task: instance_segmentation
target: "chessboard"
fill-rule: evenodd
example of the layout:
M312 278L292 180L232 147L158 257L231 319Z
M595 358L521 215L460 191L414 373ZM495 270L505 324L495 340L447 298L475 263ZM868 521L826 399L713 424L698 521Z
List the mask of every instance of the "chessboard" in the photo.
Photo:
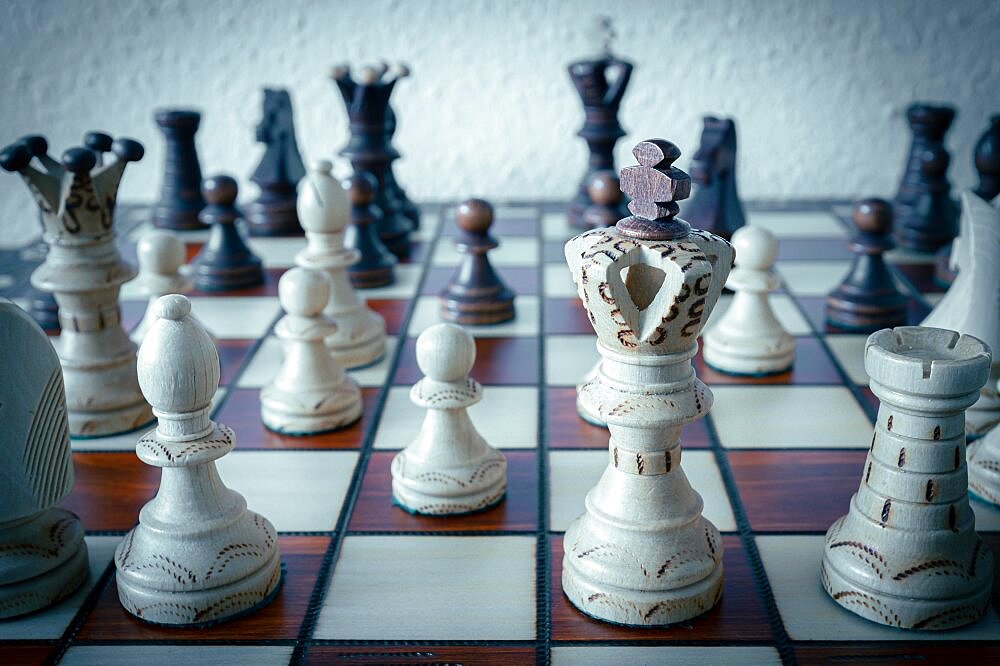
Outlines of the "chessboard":
M424 414L408 398L409 387L421 377L415 361L415 336L438 320L438 296L457 264L453 205L426 206L410 259L398 266L394 285L360 292L385 319L391 339L385 359L351 374L363 388L364 414L360 422L342 431L310 437L281 436L263 428L258 391L276 372L282 351L271 330L281 314L276 281L305 242L300 238L250 238L267 271L264 286L228 293L190 293L194 313L217 339L223 374L212 417L236 430L237 450L218 462L222 478L278 528L285 580L276 599L257 613L207 628L179 629L143 624L120 608L112 552L157 488L159 471L140 462L133 452L139 433L72 441L76 486L62 505L79 515L87 530L91 578L76 594L48 610L0 624L0 664L459 663L661 663L1000 662L1000 620L995 607L974 625L946 632L903 631L868 622L834 604L819 584L824 532L846 509L859 484L877 407L862 364L865 336L835 332L824 324L824 298L850 266L846 202L747 204L749 223L771 230L781 243L776 268L783 285L771 298L776 314L798 343L793 370L764 378L732 377L713 371L697 356L695 370L716 396L711 415L684 430L684 470L705 501L705 516L723 532L725 579L722 601L705 615L669 628L635 629L600 623L578 612L561 593L562 536L607 463L607 431L584 423L575 412L576 385L598 358L593 333L564 262L563 245L572 234L561 204L522 202L497 204L493 233L502 243L489 257L500 275L517 294L515 320L497 326L471 328L478 352L472 376L484 386L484 399L469 411L478 429L510 462L506 501L486 511L454 517L427 517L407 513L391 503L389 462L417 432ZM909 299L909 323L918 324L944 291L933 283L933 258L894 250L888 256ZM37 246L0 253L0 295L23 300L30 270L42 259ZM147 208L121 206L118 225L122 254L134 263L136 238L149 226ZM973 498L977 528L996 553L1000 553L1000 510ZM139 324L147 299L125 284L121 305L127 328ZM200 231L185 235L189 259L207 236ZM732 296L723 296L713 318L723 311Z

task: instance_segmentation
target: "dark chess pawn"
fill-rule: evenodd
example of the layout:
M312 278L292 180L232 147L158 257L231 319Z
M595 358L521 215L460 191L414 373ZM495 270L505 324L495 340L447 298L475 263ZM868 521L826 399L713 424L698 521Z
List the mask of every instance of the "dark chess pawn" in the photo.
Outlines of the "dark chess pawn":
M978 173L979 184L972 192L988 203L1000 194L1000 114L990 118L990 125L977 142L974 152L974 164ZM952 263L952 243L938 251L935 263L935 281L944 286L951 285L959 268Z
M906 298L899 290L882 254L895 246L891 237L893 222L893 209L889 203L881 199L871 198L856 203L853 210L853 222L857 230L848 247L855 255L850 271L841 284L826 297L826 320L831 326L860 332L870 332L906 324Z
M734 120L705 117L700 146L693 159L690 171L691 179L694 186L692 196L684 207L683 217L692 227L707 231L730 240L734 232L745 225L745 215L738 195L736 183L736 168L737 140Z
M200 221L199 213L206 203L202 195L202 176L195 144L195 135L200 123L200 113L192 110L162 110L155 113L155 121L162 131L166 141L164 176L159 201L154 205L152 218L154 226L175 230L203 229L206 225Z
M237 182L231 176L219 175L205 180L202 191L207 204L200 214L200 221L211 226L209 239L192 262L195 289L203 291L222 291L253 287L263 283L264 277L261 260L248 248L236 223L241 216L235 205L238 193Z
M355 288L373 288L389 285L394 282L394 268L397 262L396 257L387 249L378 236L378 221L381 213L372 205L375 199L376 181L369 173L359 173L342 182L351 205L350 224L346 230L344 242L345 247L359 252L361 258L347 269L349 278Z
M944 137L955 116L954 108L915 104L907 109L907 119L913 133L911 148L900 187L895 200L896 214L895 236L900 246L923 252L935 251L953 239L958 234L958 208L950 196L950 184L946 176L950 158L944 143Z
M515 315L514 303L515 295L501 280L492 267L487 256L488 251L498 246L498 242L488 233L493 221L493 208L488 202L478 199L470 199L460 204L455 215L460 232L455 242L458 250L464 255L456 272L440 295L441 301L440 316L446 321L466 325L486 325L497 324L511 320Z
M622 195L619 179L614 171L598 171L593 174L588 181L587 192L593 203L584 210L582 218L583 226L589 229L603 228L616 224L620 217Z
M297 147L294 129L292 105L288 91L281 89L264 89L263 117L256 129L256 140L266 145L265 153L250 179L260 188L260 196L244 208L251 236L301 236L304 232L299 223L296 208L298 182L305 176L305 169Z

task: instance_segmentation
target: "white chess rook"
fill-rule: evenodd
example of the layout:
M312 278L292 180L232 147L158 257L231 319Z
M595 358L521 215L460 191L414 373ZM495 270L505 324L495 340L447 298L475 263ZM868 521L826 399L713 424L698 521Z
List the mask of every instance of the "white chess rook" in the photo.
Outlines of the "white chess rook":
M772 310L768 294L779 286L779 281L771 272L777 255L778 245L776 238L768 231L759 227L747 226L735 231L731 240L736 252L736 266L728 278L727 286L735 292L731 305L722 316L703 336L705 362L714 369L730 374L758 376L784 372L792 366L795 354L795 339L785 331Z
M297 205L299 220L306 234L307 247L296 256L296 264L300 267L324 271L330 279L330 295L324 314L335 322L338 329L327 337L326 343L330 351L344 367L351 369L369 365L379 360L386 353L385 324L382 317L368 308L351 285L347 269L359 260L360 252L344 247L344 233L350 217L350 206L341 184L331 174L332 164L324 159L312 163L300 190Z
M1000 198L995 199L992 206L969 190L962 193L961 234L954 241L951 260L953 267L961 269L945 295L923 322L924 326L945 328L976 337L986 343L994 352L989 382L982 388L979 399L966 413L966 429L970 438L982 436L1000 421L1000 393L996 390L1000 376L1000 275Z
M631 196L633 216L619 221L615 227L583 233L566 243L565 256L596 333L602 359L596 377L581 389L581 395L595 405L610 431L608 465L598 483L586 494L585 511L565 531L562 582L564 594L580 611L604 621L633 626L658 626L684 621L708 611L719 601L723 589L722 540L716 527L702 516L703 499L693 490L681 466L680 434L683 426L708 414L713 394L696 378L692 364L701 327L715 306L733 263L733 249L727 242L675 218L678 200L686 197L691 186L687 174L671 166L681 152L667 141L652 140L639 143L632 152L641 165L622 169L622 190Z
M415 439L394 458L391 468L393 499L404 508L415 513L439 515L466 513L486 508L499 502L505 494L507 462L503 455L489 445L477 431L467 412L468 408L482 399L482 386L468 376L475 359L475 344L470 334L455 324L438 324L426 329L417 340L417 363L425 377L414 385L410 393L411 400L418 406L427 410L425 420Z
M270 430L292 435L307 435L333 430L355 422L362 414L361 390L328 351L324 341L337 327L321 313L329 297L329 282L325 274L301 268L292 268L279 279L279 300L287 314L276 324L275 333L284 345L284 359L279 371L271 383L262 389L260 396L262 421Z
M267 519L247 509L244 497L223 484L214 462L234 449L236 442L232 429L209 420L212 398L219 385L220 369L217 351L204 329L190 317L190 302L181 294L161 297L154 306L157 318L138 352L138 382L159 420L157 428L140 437L135 451L144 463L162 468L159 493L139 511L139 525L127 534L115 553L119 599L126 610L144 621L169 625L196 625L227 619L247 612L271 600L280 583L281 571L276 531Z
M978 339L947 330L922 327L900 327L872 333L866 344L865 366L873 393L881 400L873 437L859 489L852 498L848 514L835 522L827 533L820 575L824 588L838 604L873 622L909 629L949 629L976 621L989 607L992 593L993 555L975 532L975 517L969 505L964 411L975 402L989 372L990 350Z
M0 368L18 368L18 372L8 372L0 385L0 422L4 426L0 438L0 521L0 620L36 611L72 594L88 576L88 559L83 527L76 515L56 506L73 488L73 470L63 382L59 360L46 335L24 311L6 299L0 299Z

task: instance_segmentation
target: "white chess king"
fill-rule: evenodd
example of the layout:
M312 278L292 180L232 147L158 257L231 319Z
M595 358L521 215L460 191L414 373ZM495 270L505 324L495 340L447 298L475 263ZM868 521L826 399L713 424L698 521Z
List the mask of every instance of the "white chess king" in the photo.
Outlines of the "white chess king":
M713 394L696 377L690 360L696 355L698 334L717 302L733 263L734 251L724 239L693 229L677 216L677 201L689 196L690 178L671 165L681 154L675 145L659 139L639 142L632 152L641 164L621 170L622 191L630 195L632 216L619 221L615 227L588 232L569 240L564 251L578 291L597 334L602 361L594 378L580 390L590 394L610 432L609 464L599 482L586 496L585 511L566 531L562 581L565 594L584 614L623 625L654 626L683 621L710 610L722 595L722 542L717 528L702 516L703 501L690 485L681 467L680 432L684 425L708 414Z

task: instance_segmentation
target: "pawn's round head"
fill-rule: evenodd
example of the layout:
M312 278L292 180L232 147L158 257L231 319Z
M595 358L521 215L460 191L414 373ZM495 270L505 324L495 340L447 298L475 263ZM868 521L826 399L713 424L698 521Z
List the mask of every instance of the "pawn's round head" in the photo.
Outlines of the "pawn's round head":
M600 171L593 174L588 181L587 188L588 196L597 204L603 206L610 206L619 202L621 198L620 182L614 171Z
M431 380L446 382L459 381L467 377L475 361L476 350L474 340L470 333L459 326L447 323L440 323L432 326L423 331L417 339L416 348L417 364L423 374Z
M854 224L860 232L872 234L887 234L891 232L893 224L893 210L891 204L880 198L870 198L857 202L854 206L852 214Z
M238 194L238 188L237 181L229 175L216 175L205 180L202 186L202 192L205 199L209 205L222 206L230 206L234 205Z
M777 256L778 244L774 235L765 229L753 226L745 226L736 230L731 238L736 254L736 264L742 268L754 270L768 270L773 266Z
M469 199L459 205L456 211L456 219L459 229L469 234L486 234L493 222L494 212L492 206L486 201L479 199Z
M146 400L160 415L162 432L164 415L189 413L207 409L219 385L220 371L218 354L213 342L201 324L191 316L191 303L186 297L178 294L169 294L159 298L152 305L156 319L145 336L137 354L137 374L140 387Z
M141 236L136 248L138 264L141 272L150 272L165 275L174 275L183 264L185 259L185 247L183 242L175 233L162 229L152 229Z
M315 317L323 311L329 299L329 280L325 274L300 267L296 267L285 272L280 279L278 287L280 305L290 315L306 317Z
M351 204L355 206L364 206L369 204L374 200L377 184L374 177L370 174L366 172L358 172L343 181L343 186L347 193Z

